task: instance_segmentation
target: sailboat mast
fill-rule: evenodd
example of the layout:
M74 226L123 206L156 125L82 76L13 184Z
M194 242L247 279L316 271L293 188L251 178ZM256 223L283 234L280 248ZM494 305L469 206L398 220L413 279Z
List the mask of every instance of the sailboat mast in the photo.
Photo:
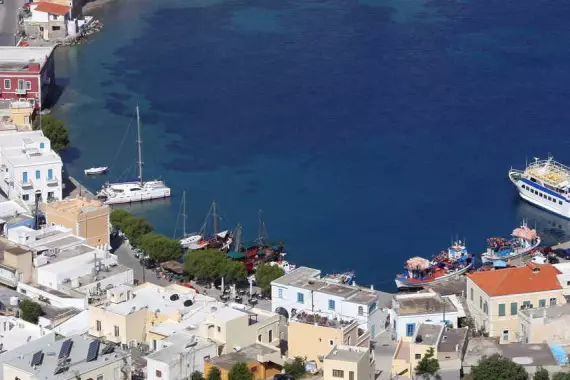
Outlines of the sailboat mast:
M186 236L186 192L184 189L183 194L183 201L182 199L183 205L183 238L187 237Z
M136 107L137 125L137 133L138 155L138 159L139 177L140 183L142 187L143 181L142 168L143 164L142 159L142 141L141 136L140 121L139 108L138 103Z
M217 233L217 222L216 207L216 203L217 202L213 201L212 208L213 226L213 231L215 236Z

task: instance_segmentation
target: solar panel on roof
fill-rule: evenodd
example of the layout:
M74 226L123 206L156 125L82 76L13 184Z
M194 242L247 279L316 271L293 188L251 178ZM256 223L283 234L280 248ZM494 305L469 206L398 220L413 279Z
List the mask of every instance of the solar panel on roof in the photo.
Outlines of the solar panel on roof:
M59 365L55 370L54 375L56 375L64 372L68 370L69 368L69 366L65 365Z
M43 362L44 355L42 351L40 350L33 355L31 363L31 366L41 365Z
M73 344L73 340L72 339L68 339L62 344L58 358L60 359L69 357Z
M88 351L86 359L86 362L90 362L96 360L98 357L99 352L100 342L99 340L93 340L89 345Z

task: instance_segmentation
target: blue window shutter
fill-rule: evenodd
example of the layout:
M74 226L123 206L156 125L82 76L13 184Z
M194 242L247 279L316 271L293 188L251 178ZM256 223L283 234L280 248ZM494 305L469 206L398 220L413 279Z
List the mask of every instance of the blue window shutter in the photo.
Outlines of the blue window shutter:
M53 179L53 169L48 169L48 179L51 179L49 180Z
M40 170L36 170L35 177L38 181L39 180L41 176L40 174Z
M415 323L408 323L410 324L406 324L406 336L410 337L413 336L413 335L415 331Z

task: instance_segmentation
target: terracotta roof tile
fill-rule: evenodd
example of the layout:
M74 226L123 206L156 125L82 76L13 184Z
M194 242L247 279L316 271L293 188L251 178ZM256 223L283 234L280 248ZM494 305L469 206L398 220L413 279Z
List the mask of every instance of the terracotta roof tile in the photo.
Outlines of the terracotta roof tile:
M36 5L35 11L50 13L50 14L63 15L67 14L70 10L70 7L64 5L53 3L43 1L41 2L37 2L37 7Z
M561 273L557 268L550 264L537 265L529 262L526 266L471 273L467 276L486 293L490 296L501 296L515 294L521 294L562 289L557 277Z

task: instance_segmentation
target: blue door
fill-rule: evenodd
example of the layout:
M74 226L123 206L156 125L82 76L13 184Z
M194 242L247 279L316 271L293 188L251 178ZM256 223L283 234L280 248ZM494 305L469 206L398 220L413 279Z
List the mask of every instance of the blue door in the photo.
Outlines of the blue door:
M23 178L22 176L23 183L27 183L28 181L28 174L27 172L23 172Z
M53 169L48 169L48 180L52 180L53 178Z

